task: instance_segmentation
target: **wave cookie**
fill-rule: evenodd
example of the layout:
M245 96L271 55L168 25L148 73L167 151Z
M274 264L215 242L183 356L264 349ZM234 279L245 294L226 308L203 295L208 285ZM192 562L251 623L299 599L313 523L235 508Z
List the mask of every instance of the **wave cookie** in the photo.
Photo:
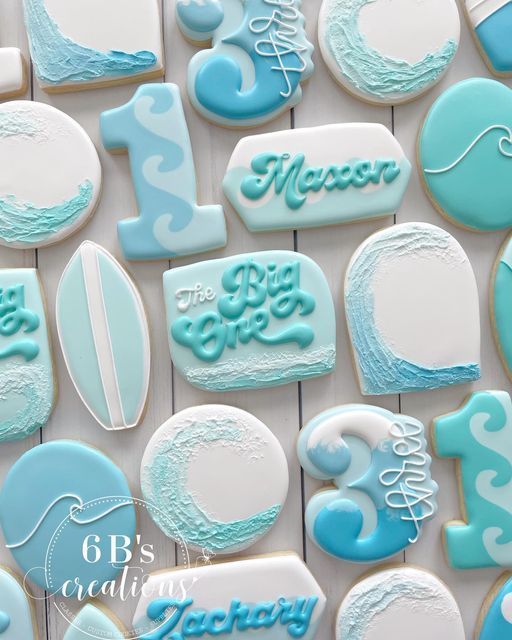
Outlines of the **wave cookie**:
M325 608L326 598L309 570L295 553L283 555L271 555L186 569L177 569L154 573L149 578L134 615L133 627L137 637L158 640L170 637L183 640L192 636L206 640L211 637L224 636L256 638L263 640L288 640L292 637L313 640L320 620Z
M327 126L263 134L242 139L233 152L223 184L225 194L251 231L260 231L304 228L376 218L394 214L400 205L409 181L411 166L398 142L385 126L378 124L336 124Z
M150 506L150 513L157 524L168 536L183 542L186 546L209 553L232 553L247 548L268 532L275 522L286 499L289 481L286 457L278 440L264 424L252 415L239 409L223 405L205 405L180 411L158 429L148 444L141 465L141 486L144 497Z
M103 0L80 0L71 4L68 0L24 0L25 21L35 73L41 87L48 92L77 90L111 84L121 84L159 77L164 71L159 5L158 0L111 0L107 3Z
M431 640L436 637L454 640L466 640L461 615L456 601L446 586L435 576L429 572L406 565L398 565L372 574L356 584L344 599L339 610L336 623L336 640L375 640L383 638L393 638L393 640L407 640L413 636L416 640Z
M327 374L334 369L336 350L335 320L333 300L324 274L315 262L300 253L279 250L244 254L173 269L164 273L164 289L171 356L178 371L193 385L211 391L222 391L273 386Z
M500 82L483 78L472 78L452 86L438 98L428 113L419 136L419 161L424 185L428 194L439 211L456 224L478 231L491 231L512 226L512 91Z
M113 619L113 615L102 607L91 604L86 604L79 612L75 619L71 622L69 627L64 636L63 640L86 640L95 639L122 640L130 637L127 631L121 628L117 621Z
M478 291L473 271L464 250L449 233L433 225L421 223L407 223L390 227L371 236L357 249L348 267L345 283L346 316L362 393L366 395L378 395L431 389L478 380L480 376L480 329Z
M46 424L52 411L56 393L56 384L54 380L53 364L43 292L36 269L1 269L0 274L0 406L1 413L0 426L0 442L22 439L30 435Z
M233 127L255 126L266 122L298 104L302 95L301 84L313 74L312 56L313 46L307 39L304 17L300 11L302 0L234 0L176 0L176 21L186 37L201 46L208 46L211 40L211 49L196 54L189 63L188 76L188 90L191 102L201 115L217 124Z
M140 295L133 282L119 263L105 249L87 240L78 249L66 267L60 281L57 293L56 310L57 327L64 358L71 378L82 400L95 419L108 431L135 427L143 418L149 386L150 372L150 342L148 324Z
M495 640L499 638L505 638L509 637L512 631L512 574L504 574L496 583L491 590L485 600L481 611L475 636L476 640Z
M7 547L12 553L18 565L33 583L48 591L83 600L88 595L98 595L103 584L116 578L122 567L110 562L111 536L126 536L127 541L133 545L136 529L136 516L133 500L124 474L110 459L96 449L73 440L59 440L36 446L19 458L8 473L0 494L0 522ZM94 537L96 548L83 556L84 542L88 536ZM90 562L91 556L98 552L97 562Z
M498 76L509 76L512 72L512 3L508 0L465 0L466 11L478 45L491 72Z
M427 453L423 424L413 418L368 405L345 405L323 412L307 424L301 432L298 442L298 457L303 468L312 477L326 481L333 480L335 488L323 488L310 499L305 514L307 531L312 540L328 554L353 562L375 562L392 556L418 540L425 522L434 517L437 511L436 495L438 488L430 473L431 458Z
M472 394L460 409L450 414L437 418L434 422L434 447L439 457L458 458L457 474L461 492L462 510L465 520L449 522L445 525L444 537L449 561L454 568L467 569L502 566L512 568L512 516L509 497L512 487L511 473L512 469L512 402L508 393L504 391L483 391Z
M22 95L26 91L27 85L27 77L25 63L21 51L17 48L9 47L0 48L0 99L4 100Z
M0 222L0 244L14 248L29 249L53 244L69 236L85 224L96 208L101 188L101 166L95 147L82 127L66 114L50 106L41 103L26 101L15 101L0 105Z
M21 579L8 569L0 566L0 638L3 640L37 640L38 636L34 622L34 613L29 596L22 585Z
M415 99L438 82L447 69L457 51L460 35L460 20L455 0L426 0L422 2L407 0L324 0L320 12L318 30L320 49L327 65L336 80L353 95L366 101L381 104L398 104Z

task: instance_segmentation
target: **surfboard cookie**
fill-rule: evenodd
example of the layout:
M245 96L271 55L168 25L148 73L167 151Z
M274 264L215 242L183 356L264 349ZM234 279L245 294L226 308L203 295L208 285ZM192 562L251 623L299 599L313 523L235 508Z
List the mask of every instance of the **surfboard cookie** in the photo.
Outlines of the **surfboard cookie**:
M465 7L467 16L478 46L489 69L494 75L506 77L512 75L512 3L508 0L465 0Z

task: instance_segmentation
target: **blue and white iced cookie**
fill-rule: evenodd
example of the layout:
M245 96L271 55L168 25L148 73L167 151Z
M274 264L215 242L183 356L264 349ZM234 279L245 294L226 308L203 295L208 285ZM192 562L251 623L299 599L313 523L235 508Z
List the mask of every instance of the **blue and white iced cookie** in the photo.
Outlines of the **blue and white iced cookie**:
M82 600L88 596L99 595L102 584L114 579L122 569L122 564L111 562L111 536L124 536L129 548L135 542L136 516L134 504L127 481L122 471L106 456L92 447L73 440L56 440L37 446L19 458L7 475L0 494L0 521L6 544L26 578L47 591ZM95 546L92 550L88 536L92 536Z
M361 390L364 395L376 395L426 390L474 381L480 378L480 324L478 292L475 278L469 259L460 245L447 231L426 223L406 223L389 227L370 236L355 252L348 266L345 281L345 309Z
M382 105L399 104L415 99L439 81L452 61L458 48L460 33L460 22L456 0L324 0L319 15L318 32L320 49L324 60L336 81L352 94L365 101Z
M321 413L308 423L300 433L297 449L301 465L308 474L320 480L333 481L335 488L321 490L309 500L306 510L306 528L311 539L328 554L347 561L370 563L388 558L405 549L418 540L426 522L434 517L437 511L437 484L431 479L431 459L428 455L423 423L413 418L368 405L344 405Z
M139 208L139 216L123 220L118 223L118 237L124 256L129 260L145 260L168 259L216 249L224 246L227 241L225 220L222 206L216 204L203 206L197 204L196 176L190 138L178 86L173 84L147 84L139 88L132 99L127 104L103 113L99 122L103 141L106 148L114 152L127 149L130 157L131 171Z
M224 192L251 231L261 231L305 228L372 219L394 214L400 205L409 181L411 166L400 145L387 128L380 124L358 123L354 124L338 124L270 133L244 138L237 145L230 160L223 183Z
M0 50L0 100L3 100L19 96L26 92L27 85L27 77L25 61L20 50L14 47L2 47Z
M512 379L512 237L509 236L500 250L494 268L491 282L490 299L490 308L493 327L493 333L504 368L508 376Z
M54 378L53 361L46 315L46 307L43 290L36 269L0 269L0 442L23 439L45 426L52 411L57 391L57 384Z
M202 46L211 44L211 48L196 54L189 63L188 76L188 91L191 102L201 115L217 124L230 127L242 127L255 126L266 122L298 104L302 95L301 84L313 74L312 54L313 48L306 35L304 15L300 12L302 0L186 0L176 0L176 13L178 24L186 37Z
M69 626L62 640L121 640L133 637L122 627L121 622L114 618L113 614L101 605L88 603L78 613L75 618L70 621Z
M159 0L110 0L106 3L102 0L92 0L71 3L66 0L23 0L26 27L29 39L30 50L36 76L42 88L49 92L70 91L131 82L138 82L163 75L164 65Z
M151 507L149 511L157 525L170 537L184 543L186 547L212 554L233 553L249 547L270 530L280 513L286 499L289 481L286 457L278 440L260 420L243 410L224 405L204 405L187 409L173 416L157 430L146 447L141 466L141 485L144 498Z
M454 224L476 231L490 231L512 227L512 91L504 83L485 78L471 78L451 86L434 102L426 117L418 138L418 155L420 174L427 193L436 208Z
M485 599L482 608L478 621L477 628L475 635L476 640L495 640L509 637L512 631L512 574L508 573L502 575L494 585Z
M494 75L507 77L512 74L512 2L508 0L465 0L465 9L478 46L489 69Z
M31 602L30 596L22 585L22 580L8 568L0 566L0 636L1 640L38 640L38 635L35 623L34 612Z
M66 114L49 105L28 101L14 101L0 105L0 232L0 245L19 249L30 249L50 245L64 239L84 225L95 210L100 196L101 186L101 167L97 152L89 137L79 124Z
M377 638L402 639L412 637L425 639L442 638L453 640L466 640L461 614L454 597L445 584L434 575L427 571L407 564L400 564L381 571L376 571L362 578L349 592L344 599L339 609L336 622L335 640L373 640Z
M324 274L315 262L300 253L278 250L243 254L172 269L164 274L164 290L171 356L177 370L193 385L211 391L250 389L273 386L327 374L334 369L336 352L336 332L333 300Z

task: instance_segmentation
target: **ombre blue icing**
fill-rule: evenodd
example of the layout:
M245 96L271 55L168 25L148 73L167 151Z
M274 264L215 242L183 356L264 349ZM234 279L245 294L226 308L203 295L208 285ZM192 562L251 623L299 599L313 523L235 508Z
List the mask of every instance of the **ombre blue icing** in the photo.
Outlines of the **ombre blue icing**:
M512 3L508 0L485 0L481 2L474 0L466 0L466 7L478 41L490 68L497 75L509 75L512 71Z
M189 64L189 94L193 103L204 116L217 122L237 126L245 126L269 120L280 112L297 104L301 97L300 83L307 79L313 72L311 57L313 48L306 35L303 16L300 12L301 0L253 0L249 2L231 2L213 3L208 1L205 8L193 0L179 0L177 7L178 22L185 35L203 41L213 38L212 50L197 54ZM213 10L220 14L221 6L225 15L223 22L214 19L201 29L197 28L197 13L192 8L208 9L208 18Z
M510 574L505 574L492 589L488 597L493 599L488 604L483 617L479 631L477 635L477 640L505 640L509 638L512 632L512 578Z
M312 497L306 508L306 528L311 539L328 554L353 562L374 562L390 557L418 540L425 521L434 517L437 510L436 496L438 488L430 473L431 458L427 453L423 425L413 418L368 405L345 405L324 412L309 422L301 432L297 448L300 462L307 473L321 480L333 480L336 489L324 489Z
M147 260L164 259L216 249L226 245L226 228L223 210L220 205L197 206L196 181L191 145L178 87L172 84L148 84L140 87L130 102L123 106L103 113L100 120L101 135L106 148L110 150L128 149L132 175L139 207L139 217L123 220L118 223L118 237L124 256L130 260Z
M48 85L58 85L66 83L74 83L98 81L104 78L114 78L139 74L152 70L157 62L157 56L152 51L140 51L131 53L113 50L102 52L75 42L62 33L59 27L48 12L44 0L24 0L25 21L29 38L31 56L38 79Z
M180 26L190 37L199 41L211 38L211 33L220 26L224 17L224 10L220 0L180 0L176 6L176 13Z

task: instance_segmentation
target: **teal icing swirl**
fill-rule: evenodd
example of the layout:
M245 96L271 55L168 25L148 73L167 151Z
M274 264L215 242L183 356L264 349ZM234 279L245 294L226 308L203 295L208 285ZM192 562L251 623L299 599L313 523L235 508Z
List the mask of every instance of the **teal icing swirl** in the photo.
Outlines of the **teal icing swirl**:
M174 433L172 437L162 442L160 447L150 464L146 464L143 470L143 493L155 508L151 510L151 515L163 531L172 538L181 537L184 541L207 552L221 552L229 548L247 546L254 540L265 534L273 525L281 509L279 504L244 519L222 522L212 517L198 503L195 497L188 492L187 486L189 463L201 450L217 446L228 447L240 455L248 457L257 453L259 447L263 441L253 436L233 419L226 417L213 417L200 423L189 421Z
M24 0L25 20L29 36L31 55L38 78L48 84L61 84L67 82L78 82L98 80L105 77L115 77L141 73L156 65L157 59L155 53L148 51L140 51L132 53L117 51L102 52L79 44L64 35L49 14L45 6L44 0Z
M359 14L363 6L377 0L333 0L326 18L326 40L330 51L342 73L356 89L364 93L381 98L388 98L395 95L416 93L433 84L439 79L454 56L458 46L455 40L449 39L441 49L436 52L428 53L422 60L413 64L383 55L369 45L366 39L359 29Z
M7 243L32 243L46 240L63 228L71 225L89 206L93 197L93 183L89 180L85 180L79 187L77 195L56 205L47 207L37 207L31 203L24 203L18 202L15 196L10 195L0 198L0 238Z

